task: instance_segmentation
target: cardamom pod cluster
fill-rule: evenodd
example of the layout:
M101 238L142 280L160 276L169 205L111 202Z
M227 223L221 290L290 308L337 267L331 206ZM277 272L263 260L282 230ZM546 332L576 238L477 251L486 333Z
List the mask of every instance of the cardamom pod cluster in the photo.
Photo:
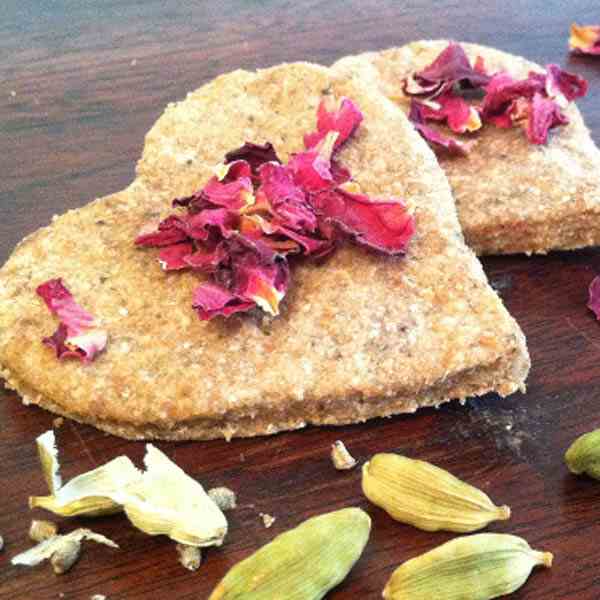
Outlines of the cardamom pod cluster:
M541 565L551 567L553 557L551 553L532 550L527 542L521 538L512 535L483 533L454 539L425 554L404 563L394 571L383 592L383 599L388 600L489 600L514 592L524 584L535 566Z
M357 508L348 508L311 518L295 528L278 536L271 542L232 568L211 594L209 600L230 600L244 598L255 600L271 600L278 598L289 600L320 600L330 590L342 581L359 558L369 538L371 521L365 512Z
M576 439L566 452L565 457L566 464L571 472L575 474L580 474L584 473L595 479L600 479L600 429L588 433L583 435Z
M363 467L362 478L362 489L369 500L386 511L392 518L426 531L446 530L456 532L470 532L483 528L491 522L510 518L510 508L506 506L496 507L485 493L457 478L448 472L429 463L394 454L381 453L376 455Z

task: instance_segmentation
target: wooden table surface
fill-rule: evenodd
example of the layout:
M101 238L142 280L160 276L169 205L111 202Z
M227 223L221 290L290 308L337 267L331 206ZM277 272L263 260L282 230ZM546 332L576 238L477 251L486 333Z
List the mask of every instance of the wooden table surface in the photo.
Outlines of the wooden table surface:
M71 573L56 578L47 564L32 569L10 567L10 557L30 546L26 533L31 518L45 513L28 511L27 496L46 492L35 454L34 438L52 426L53 414L21 404L13 393L0 392L0 532L6 547L0 555L0 599L87 599L98 593L110 599L204 599L230 567L281 532L313 515L349 505L364 507L374 519L371 540L363 556L346 581L327 597L334 599L378 598L394 566L453 537L447 533L429 534L395 522L360 495L360 470L336 473L329 462L329 444L341 437L361 462L377 451L396 451L435 462L488 492L496 501L512 505L513 519L489 527L490 531L515 533L556 555L552 570L538 570L514 599L600 599L600 483L571 476L563 465L563 451L576 436L600 425L600 326L586 308L587 286L600 267L600 251L588 250L530 258L522 256L484 259L485 270L526 333L533 362L527 395L502 400L492 395L474 401L352 427L320 428L250 440L158 444L173 460L208 487L225 484L239 493L239 508L229 514L231 532L223 549L206 551L200 571L189 573L178 564L173 543L165 537L149 537L132 528L124 516L60 522L64 530L85 524L119 542L121 551L90 544ZM596 1L447 0L371 1L167 2L160 0L3 0L0 17L0 262L23 236L48 223L52 215L125 187L132 177L144 136L166 105L222 72L302 59L328 64L345 54L385 48L420 38L454 38L489 44L543 63L558 62L590 79L591 91L580 105L596 139L600 143L600 59L570 58L565 50L570 22L600 22ZM68 420L57 432L66 479L124 453L139 462L144 452L144 443L124 441ZM271 513L278 520L266 530L258 513Z

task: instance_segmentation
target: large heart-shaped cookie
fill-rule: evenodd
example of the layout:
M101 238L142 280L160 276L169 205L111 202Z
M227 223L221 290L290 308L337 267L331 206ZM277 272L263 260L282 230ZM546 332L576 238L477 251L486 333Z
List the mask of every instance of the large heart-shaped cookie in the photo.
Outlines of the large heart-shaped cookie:
M254 73L238 71L220 77L167 109L148 135L136 181L125 190L69 212L24 240L0 272L0 362L4 378L25 400L122 436L133 438L197 439L265 434L306 425L349 423L491 391L507 394L523 386L529 363L522 333L489 285L476 258L463 242L449 187L434 157L400 111L385 97L320 67L301 63L276 67ZM201 322L191 307L191 293L198 280L194 273L163 273L154 250L136 248L133 242L142 224L170 211L170 200L200 188L225 153L247 141L273 143L282 159L302 148L302 135L315 128L317 106L324 94L351 97L362 109L365 120L339 156L367 194L402 197L415 213L417 232L405 257L387 257L348 244L322 265L307 261L293 268L293 283L279 316L266 328L247 315ZM56 323L34 290L42 281L61 276L81 304L101 320L109 335L108 348L90 364L58 359L40 340L54 330Z

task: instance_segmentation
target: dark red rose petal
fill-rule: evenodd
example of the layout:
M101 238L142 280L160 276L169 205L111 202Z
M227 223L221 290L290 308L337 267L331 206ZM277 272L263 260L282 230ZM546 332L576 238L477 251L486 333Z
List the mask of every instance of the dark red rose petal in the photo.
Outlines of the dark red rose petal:
M52 279L37 287L36 292L43 300L51 312L59 318L60 322L56 332L51 336L43 339L43 343L55 349L58 358L77 357L83 362L91 362L99 352L105 348L107 341L107 332L98 326L94 317L79 305L75 301L71 293L64 285L61 279Z
M599 321L600 319L600 276L596 276L592 281L589 287L589 300L587 305L589 309L593 311Z
M190 267L190 264L184 259L194 252L194 248L192 243L180 243L170 246L164 247L159 254L159 262L162 269L166 271L175 270L182 270Z
M334 150L338 150L354 132L363 119L363 115L356 104L348 98L343 98L339 107L337 110L327 111L327 105L328 101L325 97L319 104L317 116L317 131L304 136L304 143L306 148L310 149L316 146L325 138L328 133L337 132L338 136L334 144Z
M405 205L401 202L375 201L367 196L360 194L352 194L339 189L315 195L314 200L316 210L324 218L334 223L351 236L359 243L388 254L399 254L405 252L408 244L415 231L415 225L414 218L408 212Z
M186 241L187 235L182 229L183 220L176 216L170 216L159 224L157 229L152 230L154 226L142 228L135 241L136 245L147 247L159 247L172 245L176 243Z
M551 98L556 98L560 104L562 99L564 99L564 105L587 94L588 84L585 79L575 74L564 71L556 64L548 64L546 67L547 76L546 81L546 93Z
M460 44L451 42L445 50L441 52L432 64L415 74L404 82L404 92L409 95L438 95L451 90L456 83L461 89L477 89L488 84L490 77L483 70L483 61L479 61L474 69Z
M481 127L481 122L478 111L461 97L449 93L445 93L426 103L422 103L422 115L425 120L429 119L439 121L446 122L452 131L459 133L464 133L467 131L475 131Z
M324 157L315 150L311 150L294 154L286 167L292 172L295 183L308 192L315 192L330 188L335 184L331 170L331 164L329 159Z
M536 94L533 98L531 104L527 128L527 137L532 144L546 144L549 130L560 125L564 125L568 123L568 118L563 114L559 105L553 100L544 97L540 94Z
M423 114L423 105L413 99L411 102L411 106L409 114L409 119L413 124L415 128L426 141L436 149L440 149L454 155L467 155L472 145L472 142L462 142L450 137L446 136L425 124L425 118Z
M253 174L256 175L260 167L265 163L272 162L281 163L272 144L268 142L263 145L255 144L251 142L245 142L244 145L237 149L229 152L225 155L225 164L237 161L244 161L250 165Z
M255 304L253 301L247 301L242 299L223 287L212 283L204 283L194 289L192 305L202 320L209 320L217 316L228 317L238 312L245 312L254 308Z

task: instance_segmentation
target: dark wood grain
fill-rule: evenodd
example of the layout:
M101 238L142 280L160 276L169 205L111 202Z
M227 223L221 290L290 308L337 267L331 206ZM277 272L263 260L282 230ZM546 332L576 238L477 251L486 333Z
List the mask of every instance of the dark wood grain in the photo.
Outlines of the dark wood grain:
M515 600L600 599L600 484L568 475L562 455L572 438L600 424L600 327L585 306L587 285L600 267L600 252L592 250L539 257L490 258L483 261L488 275L527 334L533 362L528 394L504 400L492 397L353 427L311 429L269 438L227 442L158 444L170 457L207 486L226 485L239 492L240 507L230 514L230 535L224 548L207 551L199 573L187 573L177 562L173 544L164 537L151 538L130 527L124 516L77 521L117 540L121 551L91 545L75 568L65 576L53 577L47 565L33 569L12 568L8 558L30 546L26 533L32 514L26 506L29 494L45 492L34 449L34 438L51 426L53 416L37 408L23 406L12 393L0 392L0 531L6 542L0 557L0 599L86 599L98 592L111 599L206 598L228 568L282 531L312 515L348 505L363 506L373 518L373 533L365 554L344 584L328 596L337 600L378 597L394 566L452 537L447 534L428 534L394 522L361 496L359 470L337 474L328 459L329 444L340 437L362 461L377 451L398 451L435 462L487 491L495 500L512 505L514 518L489 530L516 533L557 555L553 570L536 572ZM397 45L419 38L451 37L492 45L539 61L566 64L591 80L591 93L580 105L596 138L600 142L600 60L568 58L565 47L570 21L600 21L595 1L392 1L178 2L123 0L3 0L0 16L0 261L6 259L16 242L58 213L124 187L131 180L144 135L167 104L220 73L240 67L251 68L300 59L329 63L348 53ZM68 421L58 431L66 478L123 453L139 462L144 444L124 441ZM278 519L268 531L259 519L259 512L274 514ZM64 530L76 524L62 521Z

